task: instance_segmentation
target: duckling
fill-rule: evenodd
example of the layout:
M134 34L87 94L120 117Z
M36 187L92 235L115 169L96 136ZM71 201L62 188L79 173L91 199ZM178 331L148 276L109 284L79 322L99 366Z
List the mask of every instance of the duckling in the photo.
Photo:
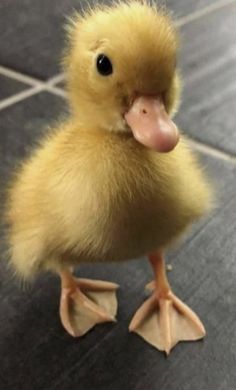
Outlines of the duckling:
M68 46L65 53L64 64L68 88L68 98L71 109L68 119L51 130L27 160L20 167L9 189L6 212L11 263L18 274L25 279L33 277L43 270L51 270L61 277L60 315L63 326L73 336L82 336L96 324L115 320L117 309L116 289L118 284L98 280L76 279L73 275L73 268L84 262L118 262L146 255L154 271L154 282L149 284L152 294L137 311L130 324L129 330L137 333L153 346L168 354L173 346L180 340L196 340L205 336L205 329L197 315L180 300L172 291L166 276L164 256L165 251L186 232L187 228L211 208L211 188L186 140L171 119L178 106L180 86L180 80L176 66L176 58L178 47L178 35L168 13L144 2L130 1L95 8L75 16L68 29Z

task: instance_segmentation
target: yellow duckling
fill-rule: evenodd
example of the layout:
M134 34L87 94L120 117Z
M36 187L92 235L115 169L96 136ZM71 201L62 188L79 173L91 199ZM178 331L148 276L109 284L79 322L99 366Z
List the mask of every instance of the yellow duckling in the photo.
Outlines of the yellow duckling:
M18 171L9 191L6 216L9 227L8 237L12 264L21 277L28 278L43 270L52 270L60 275L62 283L60 310L62 324L72 336L81 336L97 323L113 321L117 310L116 291L117 285L109 282L75 279L70 269L84 262L118 262L147 254L153 268L155 279L150 286L154 291L136 313L130 324L130 330L138 333L151 344L167 353L179 340L194 340L204 337L205 329L196 314L177 298L171 290L166 277L163 252L184 233L187 227L208 211L210 206L211 192L198 164L171 118L177 107L180 83L176 67L176 56L178 41L173 22L165 12L147 4L135 2L119 3L110 7L99 7L82 15L77 15L69 28L69 43L64 62L68 85L68 94L71 111L70 118L53 130Z

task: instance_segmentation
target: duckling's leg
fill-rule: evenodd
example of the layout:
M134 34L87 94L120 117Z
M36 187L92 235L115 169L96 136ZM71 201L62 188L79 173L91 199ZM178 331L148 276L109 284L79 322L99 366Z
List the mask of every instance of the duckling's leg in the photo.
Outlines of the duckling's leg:
M60 273L61 279L61 288L60 313L61 321L64 327L71 336L78 337L84 335L89 330L97 324L107 322L114 322L117 310L116 290L119 285L112 283L98 280L80 279L74 278L70 271L64 271Z
M195 340L202 339L205 335L205 330L203 325L198 317L192 310L173 294L169 285L166 274L164 258L161 252L150 254L149 259L154 271L155 276L155 280L148 284L147 288L154 290L151 296L142 305L135 314L128 329L135 332L145 339L149 343L160 350L169 354L170 350L180 341Z

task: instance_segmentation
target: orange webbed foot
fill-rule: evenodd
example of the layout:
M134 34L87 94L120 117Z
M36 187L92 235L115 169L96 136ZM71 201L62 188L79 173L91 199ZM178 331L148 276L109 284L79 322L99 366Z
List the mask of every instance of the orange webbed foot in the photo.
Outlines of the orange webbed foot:
M157 256L156 259L152 256L151 261L157 276L155 281L148 284L146 288L153 290L152 294L140 307L135 314L129 326L129 330L137 333L149 343L158 349L166 352L167 356L173 347L180 341L192 341L202 339L206 333L203 325L197 315L172 292L166 278L164 261L161 256Z
M117 311L117 303L116 292L118 285L114 283L97 280L81 279L74 278L71 274L67 273L62 275L62 287L60 305L60 315L62 324L69 334L75 337L83 336L86 333L97 324L107 322L116 322L115 318Z
M169 354L171 350L179 341L196 340L203 338L205 335L205 329L197 315L171 292L165 297L158 297L155 292L142 305L135 314L129 326L129 330L135 332L145 339L149 343L158 349Z

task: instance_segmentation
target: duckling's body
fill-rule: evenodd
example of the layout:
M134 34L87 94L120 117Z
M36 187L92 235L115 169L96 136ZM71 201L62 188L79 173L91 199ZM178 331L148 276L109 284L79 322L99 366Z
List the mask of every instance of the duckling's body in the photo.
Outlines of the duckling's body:
M12 258L17 269L26 276L41 268L59 268L69 264L77 265L82 262L101 261L120 261L134 258L167 246L179 236L191 223L205 212L209 204L209 189L194 158L185 141L181 140L176 148L168 154L157 153L142 146L128 134L107 133L106 131L91 129L79 129L77 123L67 123L52 134L24 167L12 189L11 205L9 219L12 228L11 241L19 240ZM26 252L27 245L32 249ZM66 254L66 264L63 262Z
M18 171L9 191L6 216L9 227L8 237L12 264L23 278L34 276L38 271L49 269L60 274L62 285L60 312L62 323L72 336L81 336L97 323L114 320L117 308L115 293L117 286L112 283L73 278L70 268L83 262L95 262L122 261L147 254L155 272L154 293L137 312L130 325L130 330L134 330L156 347L167 352L180 340L195 340L204 336L205 331L198 317L172 293L165 275L163 251L184 232L187 227L205 213L210 205L210 189L184 137L179 137L178 129L170 118L178 105L179 78L176 69L176 57L177 43L176 32L168 15L144 3L130 2L99 9L75 18L69 33L69 45L64 61L68 85L68 97L71 108L70 119L50 132L41 145Z

